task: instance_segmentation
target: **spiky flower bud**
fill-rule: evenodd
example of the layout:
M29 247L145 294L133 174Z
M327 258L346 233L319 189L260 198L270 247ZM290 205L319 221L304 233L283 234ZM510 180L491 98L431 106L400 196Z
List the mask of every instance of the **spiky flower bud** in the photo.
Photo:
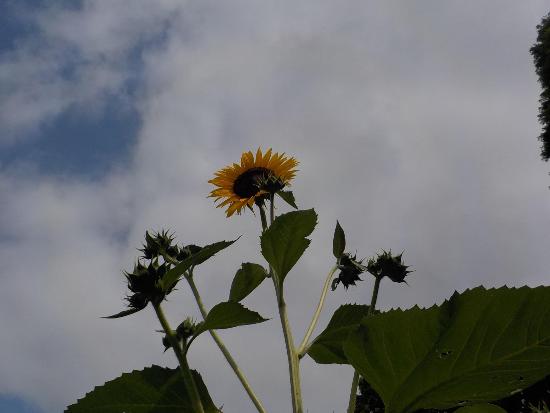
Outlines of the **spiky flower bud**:
M193 336L197 328L197 325L192 318L188 317L177 327L176 332L178 338L184 341Z
M141 309L145 307L149 302L160 303L168 292L165 292L162 287L160 281L170 267L165 263L160 264L156 258L151 261L147 267L139 261L136 263L132 272L125 272L124 274L127 280L129 289L133 294L127 297L128 304L130 308Z
M389 277L393 281L398 283L405 282L405 277L413 271L408 271L409 266L404 265L402 262L402 253L396 256L391 255L391 250L387 251L382 250L382 253L368 260L367 267L368 272L369 272L377 278Z
M145 243L140 251L144 252L143 253L143 258L150 260L158 257L164 254L168 254L171 258L175 258L177 256L178 250L176 246L171 246L174 239L173 235L167 231L163 230L161 232L157 232L151 234L147 231L145 235Z
M350 285L355 285L355 281L361 281L359 275L365 271L366 267L362 263L363 260L357 260L356 255L352 255L349 253L343 253L339 260L338 268L340 269L340 273L332 282L331 289L332 287L333 292L337 287L341 282L346 290Z
M193 336L197 328L197 325L192 318L188 317L181 323L174 332L179 344L183 343L185 348L188 339ZM162 342L165 348L165 351L172 347L170 340L167 335L163 335Z

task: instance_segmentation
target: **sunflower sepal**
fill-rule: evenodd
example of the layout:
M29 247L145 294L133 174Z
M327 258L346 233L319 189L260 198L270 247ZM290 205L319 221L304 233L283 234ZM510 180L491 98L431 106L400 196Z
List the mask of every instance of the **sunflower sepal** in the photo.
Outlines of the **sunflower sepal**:
M276 192L277 195L282 199L289 205L295 209L298 210L298 206L297 206L293 192L288 190L288 191L281 190Z

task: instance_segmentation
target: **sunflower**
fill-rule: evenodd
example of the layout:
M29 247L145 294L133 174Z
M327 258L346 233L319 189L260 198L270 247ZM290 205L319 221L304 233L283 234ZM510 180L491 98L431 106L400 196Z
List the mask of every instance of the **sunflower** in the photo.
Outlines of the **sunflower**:
M259 148L255 155L250 151L242 153L240 164L234 163L216 172L215 177L207 182L217 186L208 196L215 198L215 202L222 200L216 207L228 206L226 213L228 218L235 213L240 214L244 207L252 208L255 202L261 200L268 194L277 192L289 184L295 175L298 162L295 158L286 156L282 153L272 153L271 147L264 155Z

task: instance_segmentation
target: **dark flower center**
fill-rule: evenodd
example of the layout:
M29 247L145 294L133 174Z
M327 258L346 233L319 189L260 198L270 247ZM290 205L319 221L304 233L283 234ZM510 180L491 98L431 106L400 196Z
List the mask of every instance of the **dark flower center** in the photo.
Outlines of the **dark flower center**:
M241 174L235 181L233 185L233 192L237 195L242 198L249 198L255 195L259 192L261 183L267 179L270 175L271 171L266 168L260 167L254 167Z

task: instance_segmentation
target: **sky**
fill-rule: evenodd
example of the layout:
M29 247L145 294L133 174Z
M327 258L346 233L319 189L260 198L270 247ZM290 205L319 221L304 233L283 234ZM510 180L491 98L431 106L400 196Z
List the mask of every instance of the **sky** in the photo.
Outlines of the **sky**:
M315 208L319 217L310 248L286 279L286 299L295 340L301 340L317 302L326 273L332 265L332 234L337 219L345 230L350 251L367 258L386 248L403 253L404 261L414 269L406 284L382 283L378 302L381 309L438 304L454 292L481 285L489 287L549 284L550 166L540 159L538 100L540 91L529 50L536 37L536 26L549 10L546 1L361 1L345 0L263 1L165 0L0 1L0 376L0 412L57 413L95 387L126 372L154 364L176 367L175 357L163 349L152 309L116 321L99 318L123 310L126 288L121 271L131 269L146 230L171 229L181 243L205 244L241 236L237 243L198 268L195 280L208 308L227 299L230 284L241 262L264 262L259 254L259 218L248 212L227 219L207 196L214 171L239 160L242 151L271 148L299 159L299 171L292 185L300 209ZM272 320L220 333L266 407L271 412L290 411L286 358L272 287L266 282L244 304ZM215 402L229 413L255 410L207 334L199 338L190 352L190 364L202 374ZM340 412L346 407L352 373L351 367L317 365L307 357L301 362L304 403L309 412ZM344 303L369 301L373 282L366 274L356 288L331 292L316 333L323 329L335 308ZM172 324L200 315L189 291L182 286L170 296L165 308ZM277 214L290 209L278 204Z

